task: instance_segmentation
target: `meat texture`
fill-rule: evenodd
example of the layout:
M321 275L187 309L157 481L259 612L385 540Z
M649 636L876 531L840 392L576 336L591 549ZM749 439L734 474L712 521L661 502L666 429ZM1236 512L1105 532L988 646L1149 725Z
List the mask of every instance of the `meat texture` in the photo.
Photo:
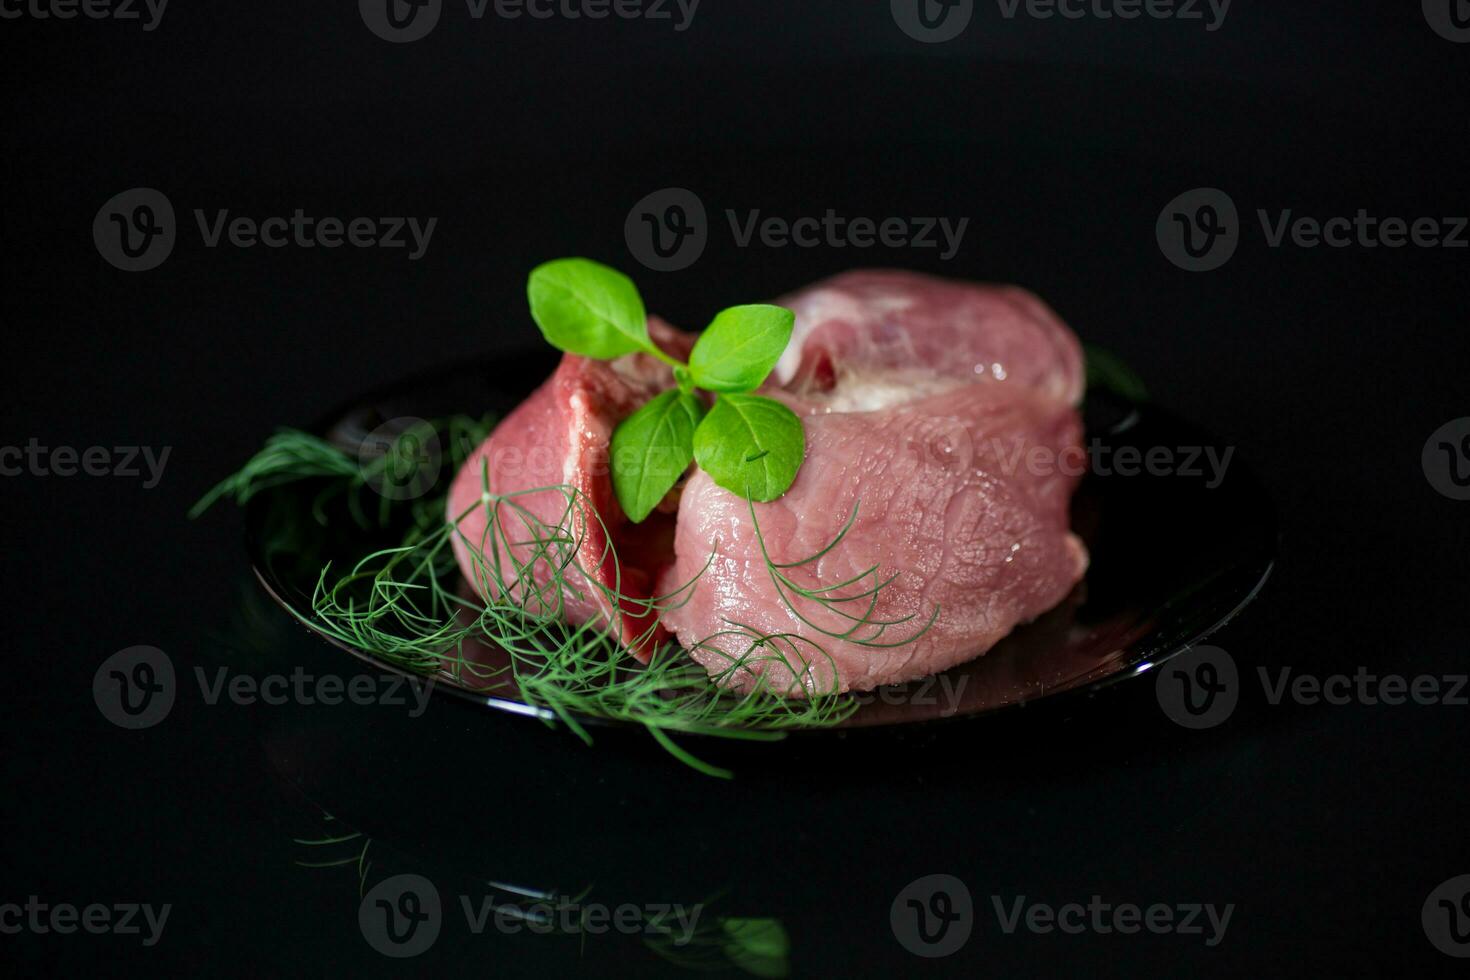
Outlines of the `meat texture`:
M902 272L860 271L839 276L778 301L798 314L793 340L767 391L804 416L807 445L804 463L790 491L774 502L754 505L716 486L702 471L691 476L680 501L673 563L658 590L667 594L693 580L687 603L666 613L662 622L720 682L744 690L758 684L792 697L816 691L867 690L932 674L981 654L1014 629L1061 602L1086 570L1087 550L1068 528L1068 503L1081 469L1082 356L1075 337L1039 299L1020 289L959 283ZM836 548L823 551L852 519Z
M1088 564L1084 546L1068 529L1068 508L1081 460L1082 357L1075 337L1039 299L1020 289L955 282L903 272L857 270L776 301L797 313L793 340L764 391L803 415L807 447L802 469L783 498L753 506L697 472L640 526L628 523L612 492L607 450L615 425L674 381L664 363L642 354L602 363L567 354L552 377L499 425L457 474L447 502L455 552L465 577L483 596L506 596L534 612L608 624L642 661L671 633L719 682L743 690L759 684L791 696L834 690L863 690L929 675L979 655L1011 631L1061 602ZM694 338L651 318L650 333L665 351L685 360ZM684 602L657 615L645 600L674 594Z
M534 614L561 614L574 625L594 620L612 625L626 646L645 663L657 643L667 637L646 601L664 565L672 558L673 513L656 513L636 528L629 524L616 500L610 479L609 442L617 424L674 382L669 368L651 355L633 354L606 363L568 354L550 378L508 416L469 457L451 485L446 517L457 526L452 542L461 572L483 597L498 598L502 592ZM650 334L666 353L687 359L693 338L651 317Z

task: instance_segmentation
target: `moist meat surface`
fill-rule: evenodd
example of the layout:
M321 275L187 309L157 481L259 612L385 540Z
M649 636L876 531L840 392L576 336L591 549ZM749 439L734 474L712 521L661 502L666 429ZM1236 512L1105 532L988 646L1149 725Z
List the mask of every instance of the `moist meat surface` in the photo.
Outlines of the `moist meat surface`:
M644 354L601 363L567 354L553 376L498 426L465 464L451 488L448 512L459 528L453 544L464 576L488 597L499 591L488 567L499 560L507 592L533 611L612 624L629 650L644 660L671 632L718 681L744 690L759 682L788 696L828 690L861 690L916 679L980 655L1015 628L1060 603L1087 569L1087 550L1068 528L1068 506L1081 466L1083 363L1077 339L1042 301L1018 288L963 283L903 272L856 270L777 300L798 315L792 341L763 392L803 415L807 446L803 467L783 498L754 506L766 553L750 505L694 470L676 503L631 526L615 500L608 469L608 445L615 425L674 381L666 365ZM770 571L773 562L800 588L821 589L878 570L827 598L847 597L884 582L873 607L866 601L818 603L777 586ZM653 318L650 332L665 351L685 359L694 339ZM692 582L683 604L656 618L636 600L675 593ZM534 545L559 527L571 534L576 548ZM803 562L836 538L856 513L841 543L814 562ZM565 588L548 589L558 565L568 565ZM751 636L778 638L752 649Z
M958 283L898 272L853 272L778 301L798 313L793 343L770 391L805 416L807 456L792 488L777 501L754 505L765 555L748 504L696 472L680 502L675 563L664 575L662 592L698 577L687 604L664 615L664 623L722 683L747 689L761 677L770 689L793 695L812 690L865 690L932 674L981 654L1014 629L1061 602L1087 569L1087 550L1068 528L1068 505L1081 461L1082 358L1074 336L1041 301L1019 289ZM817 561L784 571L798 587L813 589L845 582L876 565L879 576L830 595L848 597L889 579L871 610L866 602L819 604L776 585L769 566L801 562L834 540L855 510L858 516L839 545ZM752 649L751 636L791 637ZM858 626L842 613L888 627Z
M609 444L615 425L674 382L669 367L649 355L633 354L608 363L566 354L551 377L497 426L461 467L450 490L446 515L458 527L452 542L461 571L482 595L496 597L502 582L512 599L537 614L559 613L575 625L591 620L614 624L625 645L644 661L666 633L637 601L647 599L663 567L671 558L672 514L654 514L643 525L630 525L616 501L609 470ZM649 333L666 352L685 359L694 338L652 318ZM492 507L482 501L485 490L502 499ZM555 541L564 537L577 542L574 548Z

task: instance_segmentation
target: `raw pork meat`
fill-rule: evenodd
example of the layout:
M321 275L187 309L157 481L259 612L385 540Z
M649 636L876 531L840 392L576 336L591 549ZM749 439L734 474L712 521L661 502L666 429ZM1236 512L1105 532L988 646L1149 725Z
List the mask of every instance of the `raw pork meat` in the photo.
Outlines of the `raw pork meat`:
M753 505L767 554L796 588L815 590L862 578L825 596L849 597L883 583L876 600L818 603L773 580L749 505L696 470L678 495L637 527L628 523L613 494L606 455L615 425L673 382L667 366L643 354L604 363L568 355L548 381L498 426L457 475L448 502L460 567L483 595L497 592L486 567L493 555L527 570L503 575L514 599L536 612L559 611L571 622L612 622L625 645L643 661L671 633L721 683L744 690L760 683L781 694L858 690L916 679L980 655L1015 628L1060 603L1086 571L1087 550L1068 528L1068 504L1081 468L1082 357L1076 338L1040 300L1021 289L963 283L903 272L857 270L776 301L797 313L794 338L764 391L803 415L807 445L804 463L790 491L774 502ZM579 541L574 554L534 549L529 528L567 527ZM649 328L663 350L685 359L694 339L654 319ZM693 581L683 605L656 618L635 600L674 593ZM490 508L482 499L483 479L498 502L499 545L487 533ZM563 590L546 590L556 563L576 559ZM583 505L569 510L567 493L535 487L573 487ZM857 513L838 547L807 563L841 532Z
M768 689L790 695L829 690L864 690L923 677L980 655L1005 635L1059 603L1086 571L1087 550L1068 528L1068 504L1083 462L1078 404L1083 390L1082 358L1076 339L1041 301L1020 289L963 284L902 272L850 272L777 302L797 312L795 335L769 393L805 416L807 451L792 488L777 501L753 505L767 554L777 566L801 562L834 540L855 509L857 519L839 545L818 560L783 571L801 589L832 587L876 566L877 573L828 597L853 596L889 579L876 602L819 603L775 582L761 549L749 504L697 472L682 492L675 545L677 558L659 588L669 592L700 574L687 604L664 615L664 623L717 680L745 690L762 678ZM756 647L751 637L783 637Z
M571 623L613 622L625 645L645 663L660 640L668 636L640 600L647 600L663 566L672 560L673 513L656 511L642 525L630 525L616 500L609 472L609 444L615 425L674 382L669 368L652 356L635 353L607 363L567 354L551 377L497 426L461 467L448 494L447 518L458 525L452 541L460 570L482 595L496 597L495 561L512 599L534 613L561 612ZM650 317L650 334L665 352L686 360L694 338ZM491 533L491 508L481 498L485 490L502 498L494 507L495 533ZM560 536L576 540L576 548L544 542ZM566 578L563 588L549 587L559 574Z

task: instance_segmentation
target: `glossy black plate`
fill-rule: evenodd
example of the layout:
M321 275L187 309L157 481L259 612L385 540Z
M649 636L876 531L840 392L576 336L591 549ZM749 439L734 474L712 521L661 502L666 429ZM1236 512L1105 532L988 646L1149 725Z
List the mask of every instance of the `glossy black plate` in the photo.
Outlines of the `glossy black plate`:
M936 677L864 696L862 706L837 729L855 729L973 718L1138 676L1207 637L1249 603L1269 575L1276 547L1277 527L1268 498L1232 446L1148 403L1130 403L1104 390L1093 390L1085 406L1086 442L1095 463L1073 499L1073 527L1092 553L1088 575L1058 608L1016 631L987 654ZM328 511L325 525L310 518L318 488L305 481L256 496L247 513L247 544L256 573L274 600L309 621L311 594L323 564L345 568L369 551L397 543L396 532L364 533L342 512ZM358 447L368 433L393 420L509 411L556 365L552 351L535 350L452 367L363 397L325 419L319 430L344 447ZM499 681L491 688L475 691L442 681L434 690L481 706L491 713L543 719L548 714L518 701L512 681ZM398 670L361 651L342 647L384 670ZM447 464L435 480L453 477ZM611 724L604 719L587 718L590 725Z

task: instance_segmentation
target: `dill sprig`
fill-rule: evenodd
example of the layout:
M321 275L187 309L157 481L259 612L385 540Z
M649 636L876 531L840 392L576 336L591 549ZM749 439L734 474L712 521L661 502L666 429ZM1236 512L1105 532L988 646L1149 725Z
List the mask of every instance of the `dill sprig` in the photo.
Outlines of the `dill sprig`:
M728 667L711 675L670 640L658 645L647 664L639 664L620 639L619 619L650 622L642 641L650 640L660 615L686 602L703 571L667 595L643 598L624 593L619 575L609 584L588 569L621 568L602 518L575 487L555 485L493 495L483 462L480 499L446 522L443 496L389 505L412 508L410 525L399 544L367 554L343 571L324 564L312 592L310 615L291 610L304 624L331 639L416 674L446 678L463 687L521 702L544 723L563 726L590 745L588 719L641 725L669 754L704 774L729 779L731 772L699 759L675 741L676 734L774 742L793 729L835 726L858 709L858 701L838 691L831 655L809 637L735 623L692 646L728 658ZM915 619L913 615L890 620L874 618L880 590L894 580L874 567L836 584L799 584L794 576L839 546L856 521L856 509L829 545L799 562L777 563L770 557L751 503L752 519L765 563L782 602L803 622L821 635L871 648L912 643L932 625L935 615L903 639L887 639L885 632ZM282 430L236 474L217 485L190 513L199 514L223 497L242 503L291 481L321 479L311 510L319 523L326 523L325 500L345 492L354 521L368 527L361 500L372 476L341 448L299 430ZM434 424L449 432L454 469L489 426L459 417ZM612 614L577 624L565 620L566 604L591 598ZM560 493L565 506L554 521L541 520L528 507L528 497ZM486 517L483 539L471 542L460 526L477 509ZM472 556L473 582L463 582L452 545L457 541ZM835 629L817 624L799 605L812 605L836 615L842 625ZM583 544L595 529L604 547L584 565ZM786 689L773 689L772 676L791 679ZM379 506L380 527L392 511Z

